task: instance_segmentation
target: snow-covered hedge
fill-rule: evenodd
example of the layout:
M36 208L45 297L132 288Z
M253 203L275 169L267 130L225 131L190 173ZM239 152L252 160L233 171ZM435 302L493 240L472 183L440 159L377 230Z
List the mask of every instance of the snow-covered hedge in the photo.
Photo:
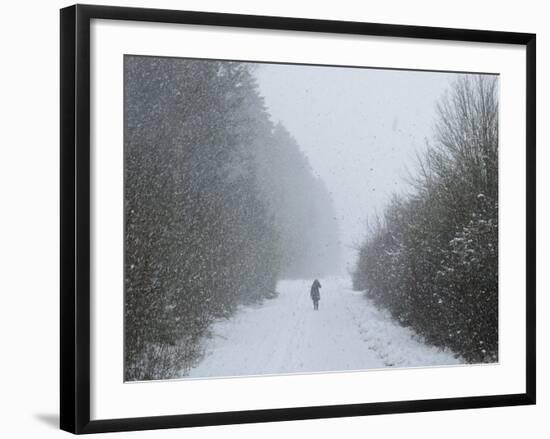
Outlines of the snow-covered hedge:
M358 263L353 276L354 288L364 291L379 304L389 309L402 324L413 328L433 344L450 348L470 362L492 362L498 359L498 78L472 75L461 77L439 104L434 139L421 159L418 173L408 194L394 196L381 218L369 229L367 238L360 248Z

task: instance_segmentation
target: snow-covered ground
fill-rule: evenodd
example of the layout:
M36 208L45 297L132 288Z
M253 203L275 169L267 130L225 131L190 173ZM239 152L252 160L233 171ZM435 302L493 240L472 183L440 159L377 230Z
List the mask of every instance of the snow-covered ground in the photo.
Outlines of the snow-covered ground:
M294 280L280 282L277 288L280 296L253 307L244 307L233 317L215 322L212 331L213 336L205 341L205 355L202 361L188 373L190 377L206 377L353 370L392 367L402 367L456 364L462 362L451 353L426 345L414 332L397 324L387 313L379 310L360 293L351 290L350 281L344 278L320 279L322 285L319 311L314 311L309 295L311 281Z

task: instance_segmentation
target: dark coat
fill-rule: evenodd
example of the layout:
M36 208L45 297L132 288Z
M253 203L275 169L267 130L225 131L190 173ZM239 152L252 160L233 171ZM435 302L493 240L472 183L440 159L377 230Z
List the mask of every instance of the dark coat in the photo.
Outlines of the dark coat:
M319 290L321 287L321 286L320 282L316 279L315 279L311 287L311 291L310 293L312 300L316 301L320 300L320 294Z

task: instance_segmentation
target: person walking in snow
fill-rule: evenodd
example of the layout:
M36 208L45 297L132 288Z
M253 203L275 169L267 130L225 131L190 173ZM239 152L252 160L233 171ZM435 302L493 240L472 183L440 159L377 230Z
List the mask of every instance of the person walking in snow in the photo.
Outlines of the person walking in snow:
M310 295L313 302L314 311L319 309L319 307L320 294L319 290L321 286L320 282L316 279L315 279L311 287Z

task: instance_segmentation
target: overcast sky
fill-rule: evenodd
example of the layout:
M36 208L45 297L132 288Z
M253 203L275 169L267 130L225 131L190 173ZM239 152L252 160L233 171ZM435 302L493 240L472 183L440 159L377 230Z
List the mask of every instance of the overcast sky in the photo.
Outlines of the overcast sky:
M261 92L274 121L281 121L294 137L309 160L315 173L323 179L333 198L338 218L345 266L352 266L356 253L351 247L364 239L367 219L383 209L391 193L407 190L404 180L406 169L414 169L416 152L425 148L426 140L432 134L436 103L457 75L450 73L439 73L372 69L261 64L256 70Z

